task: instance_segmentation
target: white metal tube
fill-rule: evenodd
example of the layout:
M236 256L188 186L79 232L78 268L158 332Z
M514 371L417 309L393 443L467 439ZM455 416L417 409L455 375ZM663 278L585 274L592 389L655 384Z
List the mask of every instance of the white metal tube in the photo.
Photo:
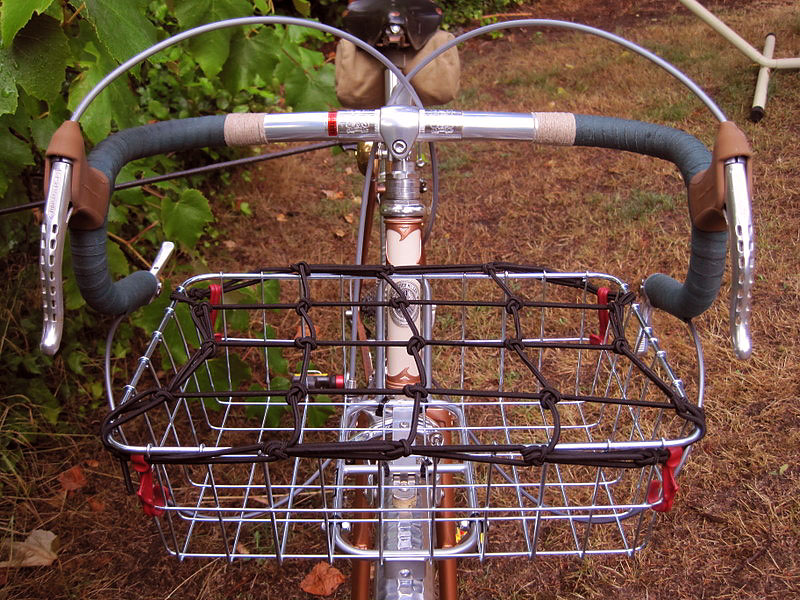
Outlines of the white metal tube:
M748 58L761 66L779 69L800 69L800 57L776 59L764 55L751 45L712 13L704 7L696 0L679 0L683 5L733 45Z
M752 121L757 122L764 116L767 97L768 86L771 70L769 67L762 66L759 70L750 117ZM772 58L774 51L776 38L774 34L770 33L766 37L764 49L764 55L768 58Z

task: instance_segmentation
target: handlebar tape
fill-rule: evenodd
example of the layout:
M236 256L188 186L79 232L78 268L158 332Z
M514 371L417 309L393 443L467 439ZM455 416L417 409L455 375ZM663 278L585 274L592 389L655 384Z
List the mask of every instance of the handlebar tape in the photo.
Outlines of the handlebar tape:
M574 145L608 148L629 151L664 159L674 163L680 171L687 187L694 176L710 166L712 154L703 143L687 133L664 126L615 118L575 114L576 132ZM692 224L690 259L685 282L681 283L668 275L657 273L647 278L644 284L645 293L653 306L685 320L698 316L712 304L718 294L724 270L727 251L727 230L710 232L700 230Z
M121 131L100 142L88 156L89 165L101 171L112 185L123 166L132 160L158 154L205 147L225 146L224 127L225 115L218 115L162 122ZM81 294L90 306L101 313L112 315L126 314L148 303L157 290L157 278L148 271L135 272L116 283L112 281L107 259L107 219L100 227L93 230L70 229L70 235L74 272Z
M608 117L575 114L575 145L599 147L630 151L669 160L678 167L687 186L693 177L711 165L711 154L701 142L689 134L663 126ZM225 145L225 115L162 122L122 131L101 142L88 157L89 164L102 172L113 183L121 169L129 161L166 152ZM650 276L645 283L645 291L652 305L683 319L689 319L700 314L710 306L718 293L724 268L727 244L727 231L707 232L692 226L690 261L686 281L682 284L667 275L657 274ZM116 283L112 282L108 268L105 248L107 222L95 230L71 229L71 242L77 283L88 304L104 314L125 314L148 302L156 290L157 280L148 271L135 273Z

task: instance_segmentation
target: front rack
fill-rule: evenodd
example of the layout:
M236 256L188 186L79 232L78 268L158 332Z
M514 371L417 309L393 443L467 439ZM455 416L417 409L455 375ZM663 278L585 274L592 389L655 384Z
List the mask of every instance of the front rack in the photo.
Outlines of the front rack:
M139 493L147 513L153 515L167 550L180 557L375 559L561 555L630 554L646 545L656 511L670 506L675 476L689 447L705 433L700 390L697 404L690 402L644 312L622 280L600 273L560 273L527 266L496 264L449 267L313 266L302 264L255 273L211 274L193 277L174 291L123 395L104 423L103 439L109 449L140 472ZM400 350L414 357L421 380L398 387L387 381L385 354ZM387 320L400 317L415 325L411 342L387 341ZM405 297L403 280L420 280L423 295L418 301ZM696 336L698 377L702 381L702 356Z

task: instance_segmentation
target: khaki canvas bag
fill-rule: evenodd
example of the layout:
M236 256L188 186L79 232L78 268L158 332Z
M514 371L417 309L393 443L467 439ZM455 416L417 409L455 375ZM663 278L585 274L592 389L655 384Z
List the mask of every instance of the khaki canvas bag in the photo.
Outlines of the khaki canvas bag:
M336 58L336 91L338 99L344 107L361 109L378 108L384 104L384 68L380 62L360 50L348 40L340 40L337 45ZM457 48L453 47L437 58L416 75L412 82L422 101L426 105L445 104L454 98L458 92L460 79L460 65ZM405 75L431 53L455 37L450 33L438 30L418 53L411 49L400 52L393 58Z

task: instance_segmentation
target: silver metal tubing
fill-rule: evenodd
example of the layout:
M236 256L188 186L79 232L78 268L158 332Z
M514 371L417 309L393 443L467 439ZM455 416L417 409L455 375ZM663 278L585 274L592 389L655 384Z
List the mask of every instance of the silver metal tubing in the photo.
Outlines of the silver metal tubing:
M310 112L308 113L276 113L266 115L264 119L264 131L266 138L269 142L280 141L298 141L327 140L331 137L328 132L328 112Z
M624 292L628 292L628 286L621 279L605 273L589 271L571 272L532 272L510 273L515 278L525 280L529 279L544 280L604 279L620 287ZM239 279L260 279L264 274L269 274L269 279L284 280L299 280L299 275L292 273L272 273L265 271L263 272L215 273L207 273L190 277L182 284L181 288L189 288L205 281L223 281ZM414 273L412 277L427 280L484 280L490 277L484 273L476 272L456 272L452 273ZM309 279L336 280L365 279L361 275L345 275L326 273L314 273L309 275ZM390 277L394 279L409 278L410 274L396 274Z
M504 29L531 27L550 27L568 29L590 34L610 41L626 48L649 60L676 78L701 100L717 119L722 122L727 120L726 116L715 102L689 77L670 63L648 50L626 39L595 27L564 21L548 19L523 19L487 25L465 33L446 43L429 55L406 75L411 80L421 69L451 48L470 39Z
M379 469L384 468L376 464L346 464L342 467L344 475L371 474L377 474ZM466 463L448 463L440 462L436 469L440 473L462 473L466 471L467 467ZM393 474L400 473L419 472L419 467L413 468L410 472L408 465L398 465L393 462L388 463L389 472Z
M463 113L463 138L468 139L519 140L535 140L537 127L535 118L529 113L488 113L471 111Z
M107 335L104 359L104 381L107 399L111 411L113 411L116 407L114 399L111 363L113 341L118 327L121 322L127 315L119 315L113 322Z
M340 530L337 526L334 532L335 545L349 556L356 556L364 558L382 558L386 560L406 560L415 558L426 559L430 557L430 550L423 550L414 552L406 550L402 551L374 550L355 547L342 537ZM457 544L451 547L443 548L433 548L433 554L435 559L457 556L466 552L475 547L479 536L479 527L475 521L470 521L469 533Z
M400 69L378 51L360 39L342 30L320 23L291 17L273 16L256 16L224 20L200 26L180 33L170 37L156 44L134 56L115 69L105 77L82 99L70 118L73 121L78 121L91 103L103 90L121 75L154 54L175 44L208 32L231 27L253 25L292 25L311 28L348 40L377 60L387 69L393 73L399 82L408 92L416 105L423 107L422 102L410 82Z
M695 428L690 435L680 438L663 440L616 442L559 443L555 449L562 451L571 451L575 450L599 452L617 450L621 451L628 450L658 449L674 447L684 447L698 441L701 437L701 431ZM126 445L109 438L109 445L123 452L131 454L142 454L148 457L166 455L196 455L203 452L228 452L233 449L229 446L155 446ZM476 452L476 456L488 455L512 458L517 458L509 453L503 452ZM254 454L225 454L231 458L253 458Z

